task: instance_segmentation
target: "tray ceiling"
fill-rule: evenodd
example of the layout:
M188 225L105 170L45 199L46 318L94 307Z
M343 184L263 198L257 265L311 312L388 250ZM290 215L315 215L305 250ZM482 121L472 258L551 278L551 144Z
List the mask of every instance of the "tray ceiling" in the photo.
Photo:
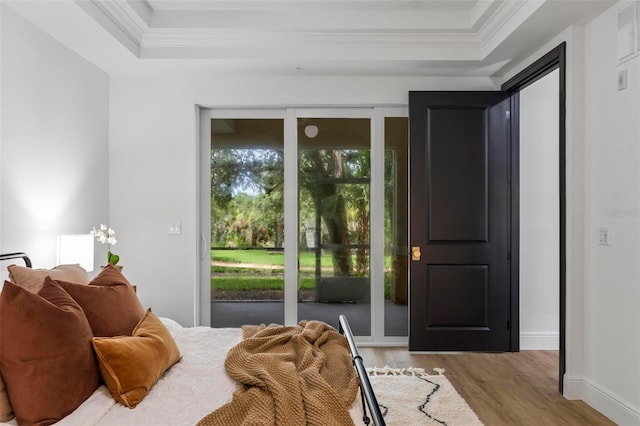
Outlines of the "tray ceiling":
M513 61L522 59L570 25L582 24L612 5L615 1L593 0L292 0L105 0L10 1L4 0L5 4L96 65L113 75L192 70L215 72L333 75L498 75Z

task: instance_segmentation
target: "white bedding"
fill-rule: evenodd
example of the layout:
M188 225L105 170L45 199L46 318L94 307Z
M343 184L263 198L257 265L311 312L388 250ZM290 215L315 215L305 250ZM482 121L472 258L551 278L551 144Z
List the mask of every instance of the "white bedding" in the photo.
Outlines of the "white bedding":
M163 322L171 332L182 354L182 360L170 368L153 387L141 403L133 410L115 402L104 384L99 388L76 410L56 425L67 426L135 426L163 426L194 425L203 417L231 400L236 384L225 374L224 363L227 352L242 339L241 328L220 328L198 327L184 328L171 319L162 318ZM359 396L351 411L356 424L361 424L361 410L358 406ZM0 425L17 425L15 420Z

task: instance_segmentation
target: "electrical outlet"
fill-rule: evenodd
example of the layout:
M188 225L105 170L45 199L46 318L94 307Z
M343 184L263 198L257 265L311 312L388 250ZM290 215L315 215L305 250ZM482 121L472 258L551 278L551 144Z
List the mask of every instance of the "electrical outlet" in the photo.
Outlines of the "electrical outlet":
M609 228L605 227L600 227L599 230L598 241L598 245L603 246L610 246L610 233Z
M173 223L170 223L169 226L169 235L181 235L182 231L181 226L181 222L177 222Z

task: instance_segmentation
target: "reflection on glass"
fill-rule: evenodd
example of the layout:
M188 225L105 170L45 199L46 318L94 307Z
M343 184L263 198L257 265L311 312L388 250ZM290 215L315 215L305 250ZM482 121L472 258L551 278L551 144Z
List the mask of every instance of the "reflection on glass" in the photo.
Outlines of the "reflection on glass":
M384 232L385 248L385 336L408 336L408 313L407 309L408 293L408 213L407 209L408 189L408 117L385 117L385 189L384 194L385 216L385 228Z
M212 327L238 327L244 324L284 323L283 297L284 293L284 221L283 216L284 206L283 119L212 119L211 158L211 263Z
M370 119L298 119L299 167L299 294L299 310L301 318L322 320L337 326L337 307L344 314L353 313L350 324L356 335L370 335L370 225L369 221L370 197ZM308 131L311 125L318 129L313 132ZM359 319L356 323L356 310Z

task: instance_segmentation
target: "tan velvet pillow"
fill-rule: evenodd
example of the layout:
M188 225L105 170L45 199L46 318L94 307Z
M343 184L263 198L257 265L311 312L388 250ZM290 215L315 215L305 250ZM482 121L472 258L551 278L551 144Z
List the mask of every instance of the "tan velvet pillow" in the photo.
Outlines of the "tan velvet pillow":
M169 331L164 325L149 309L146 314L134 330L132 336L121 336L110 338L103 338L97 337L93 339L93 345L98 358L100 371L105 382L115 400L130 408L134 408L148 393L153 386L167 369L180 360L181 355L177 346Z
M0 299L0 362L10 401L19 424L35 424L47 425L58 421L73 411L100 386L100 374L91 343L93 336L88 322L80 306L54 281L47 277L41 290L36 294L10 282L5 282Z
M54 280L62 280L82 284L89 284L90 278L86 270L77 264L70 264L68 265L60 265L50 269L36 269L15 265L9 265L8 268L10 281L32 292L36 293L42 288L45 276L49 276Z
M88 285L82 285L70 282L57 280L59 284L74 298L84 311L93 331L95 337L109 337L121 335L131 335L133 329L144 316L145 311L129 281L124 277L120 271L111 265L107 265Z

